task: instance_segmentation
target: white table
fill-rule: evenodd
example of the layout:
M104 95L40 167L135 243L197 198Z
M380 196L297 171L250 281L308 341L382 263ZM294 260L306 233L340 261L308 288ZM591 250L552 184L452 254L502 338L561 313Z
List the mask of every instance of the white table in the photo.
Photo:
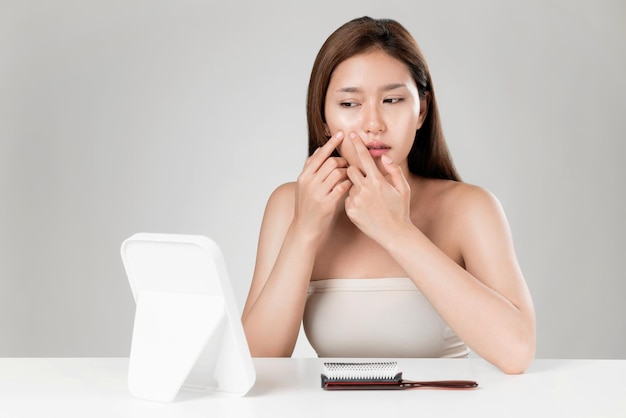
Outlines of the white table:
M303 358L283 359L254 359L258 379L252 390L243 398L182 390L174 403L160 403L135 399L129 393L126 385L128 358L0 358L0 418L38 417L156 417L331 417L335 416L358 417L432 416L483 417L626 417L626 360L536 360L526 374L513 376L506 375L480 359L457 360L435 359L398 359L399 367L406 379L418 380L437 379L470 379L478 381L480 387L476 390L325 391L320 388L321 363L330 359Z

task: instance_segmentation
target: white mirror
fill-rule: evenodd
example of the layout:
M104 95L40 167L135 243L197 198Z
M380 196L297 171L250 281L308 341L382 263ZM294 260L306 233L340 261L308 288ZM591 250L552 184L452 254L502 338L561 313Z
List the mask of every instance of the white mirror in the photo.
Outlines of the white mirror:
M122 260L136 304L136 310L129 363L128 384L131 394L142 399L169 402L174 400L181 387L239 395L244 396L254 384L256 375L222 253L217 244L206 236L138 233L125 240L121 247Z

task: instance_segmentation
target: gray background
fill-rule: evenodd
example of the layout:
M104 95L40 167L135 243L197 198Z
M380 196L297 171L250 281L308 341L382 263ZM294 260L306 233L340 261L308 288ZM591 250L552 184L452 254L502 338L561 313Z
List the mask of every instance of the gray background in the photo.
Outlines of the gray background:
M321 43L339 24L362 15L396 18L417 38L429 62L450 148L464 180L487 188L499 197L509 217L520 261L535 302L538 318L538 357L589 358L626 358L626 325L624 255L625 169L621 166L626 150L622 126L626 109L626 7L620 0L446 1L368 1L264 2L118 0L74 1L0 1L0 356L128 356L135 307L119 255L120 242L135 232L208 234L222 246L240 309L245 299L252 274L259 226L267 197L278 184L297 178L306 154L305 96L310 68ZM301 339L295 355L311 355L310 347Z

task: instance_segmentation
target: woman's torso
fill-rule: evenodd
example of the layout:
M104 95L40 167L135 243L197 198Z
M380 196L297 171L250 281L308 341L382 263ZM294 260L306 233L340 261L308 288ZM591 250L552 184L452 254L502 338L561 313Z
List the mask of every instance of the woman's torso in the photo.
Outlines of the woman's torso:
M336 279L329 279L310 282L303 320L304 329L310 343L320 357L358 357L365 358L388 357L464 357L468 356L468 348L448 326L409 278Z
M340 212L326 241L317 254L306 303L303 321L307 338L320 357L466 357L469 349L447 325L393 257L374 241L362 233L349 221L344 212ZM411 217L414 224L436 245L456 262L462 265L462 255L453 229L454 222L453 191L458 183L438 180L420 179L419 196L414 195L411 204Z

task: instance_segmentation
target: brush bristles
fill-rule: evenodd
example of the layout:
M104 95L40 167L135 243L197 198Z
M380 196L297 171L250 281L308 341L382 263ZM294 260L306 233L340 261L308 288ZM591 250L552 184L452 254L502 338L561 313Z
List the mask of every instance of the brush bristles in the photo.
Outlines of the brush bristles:
M329 381L346 380L354 381L367 380L394 380L398 374L397 367L397 362L325 362L323 370L323 374Z

